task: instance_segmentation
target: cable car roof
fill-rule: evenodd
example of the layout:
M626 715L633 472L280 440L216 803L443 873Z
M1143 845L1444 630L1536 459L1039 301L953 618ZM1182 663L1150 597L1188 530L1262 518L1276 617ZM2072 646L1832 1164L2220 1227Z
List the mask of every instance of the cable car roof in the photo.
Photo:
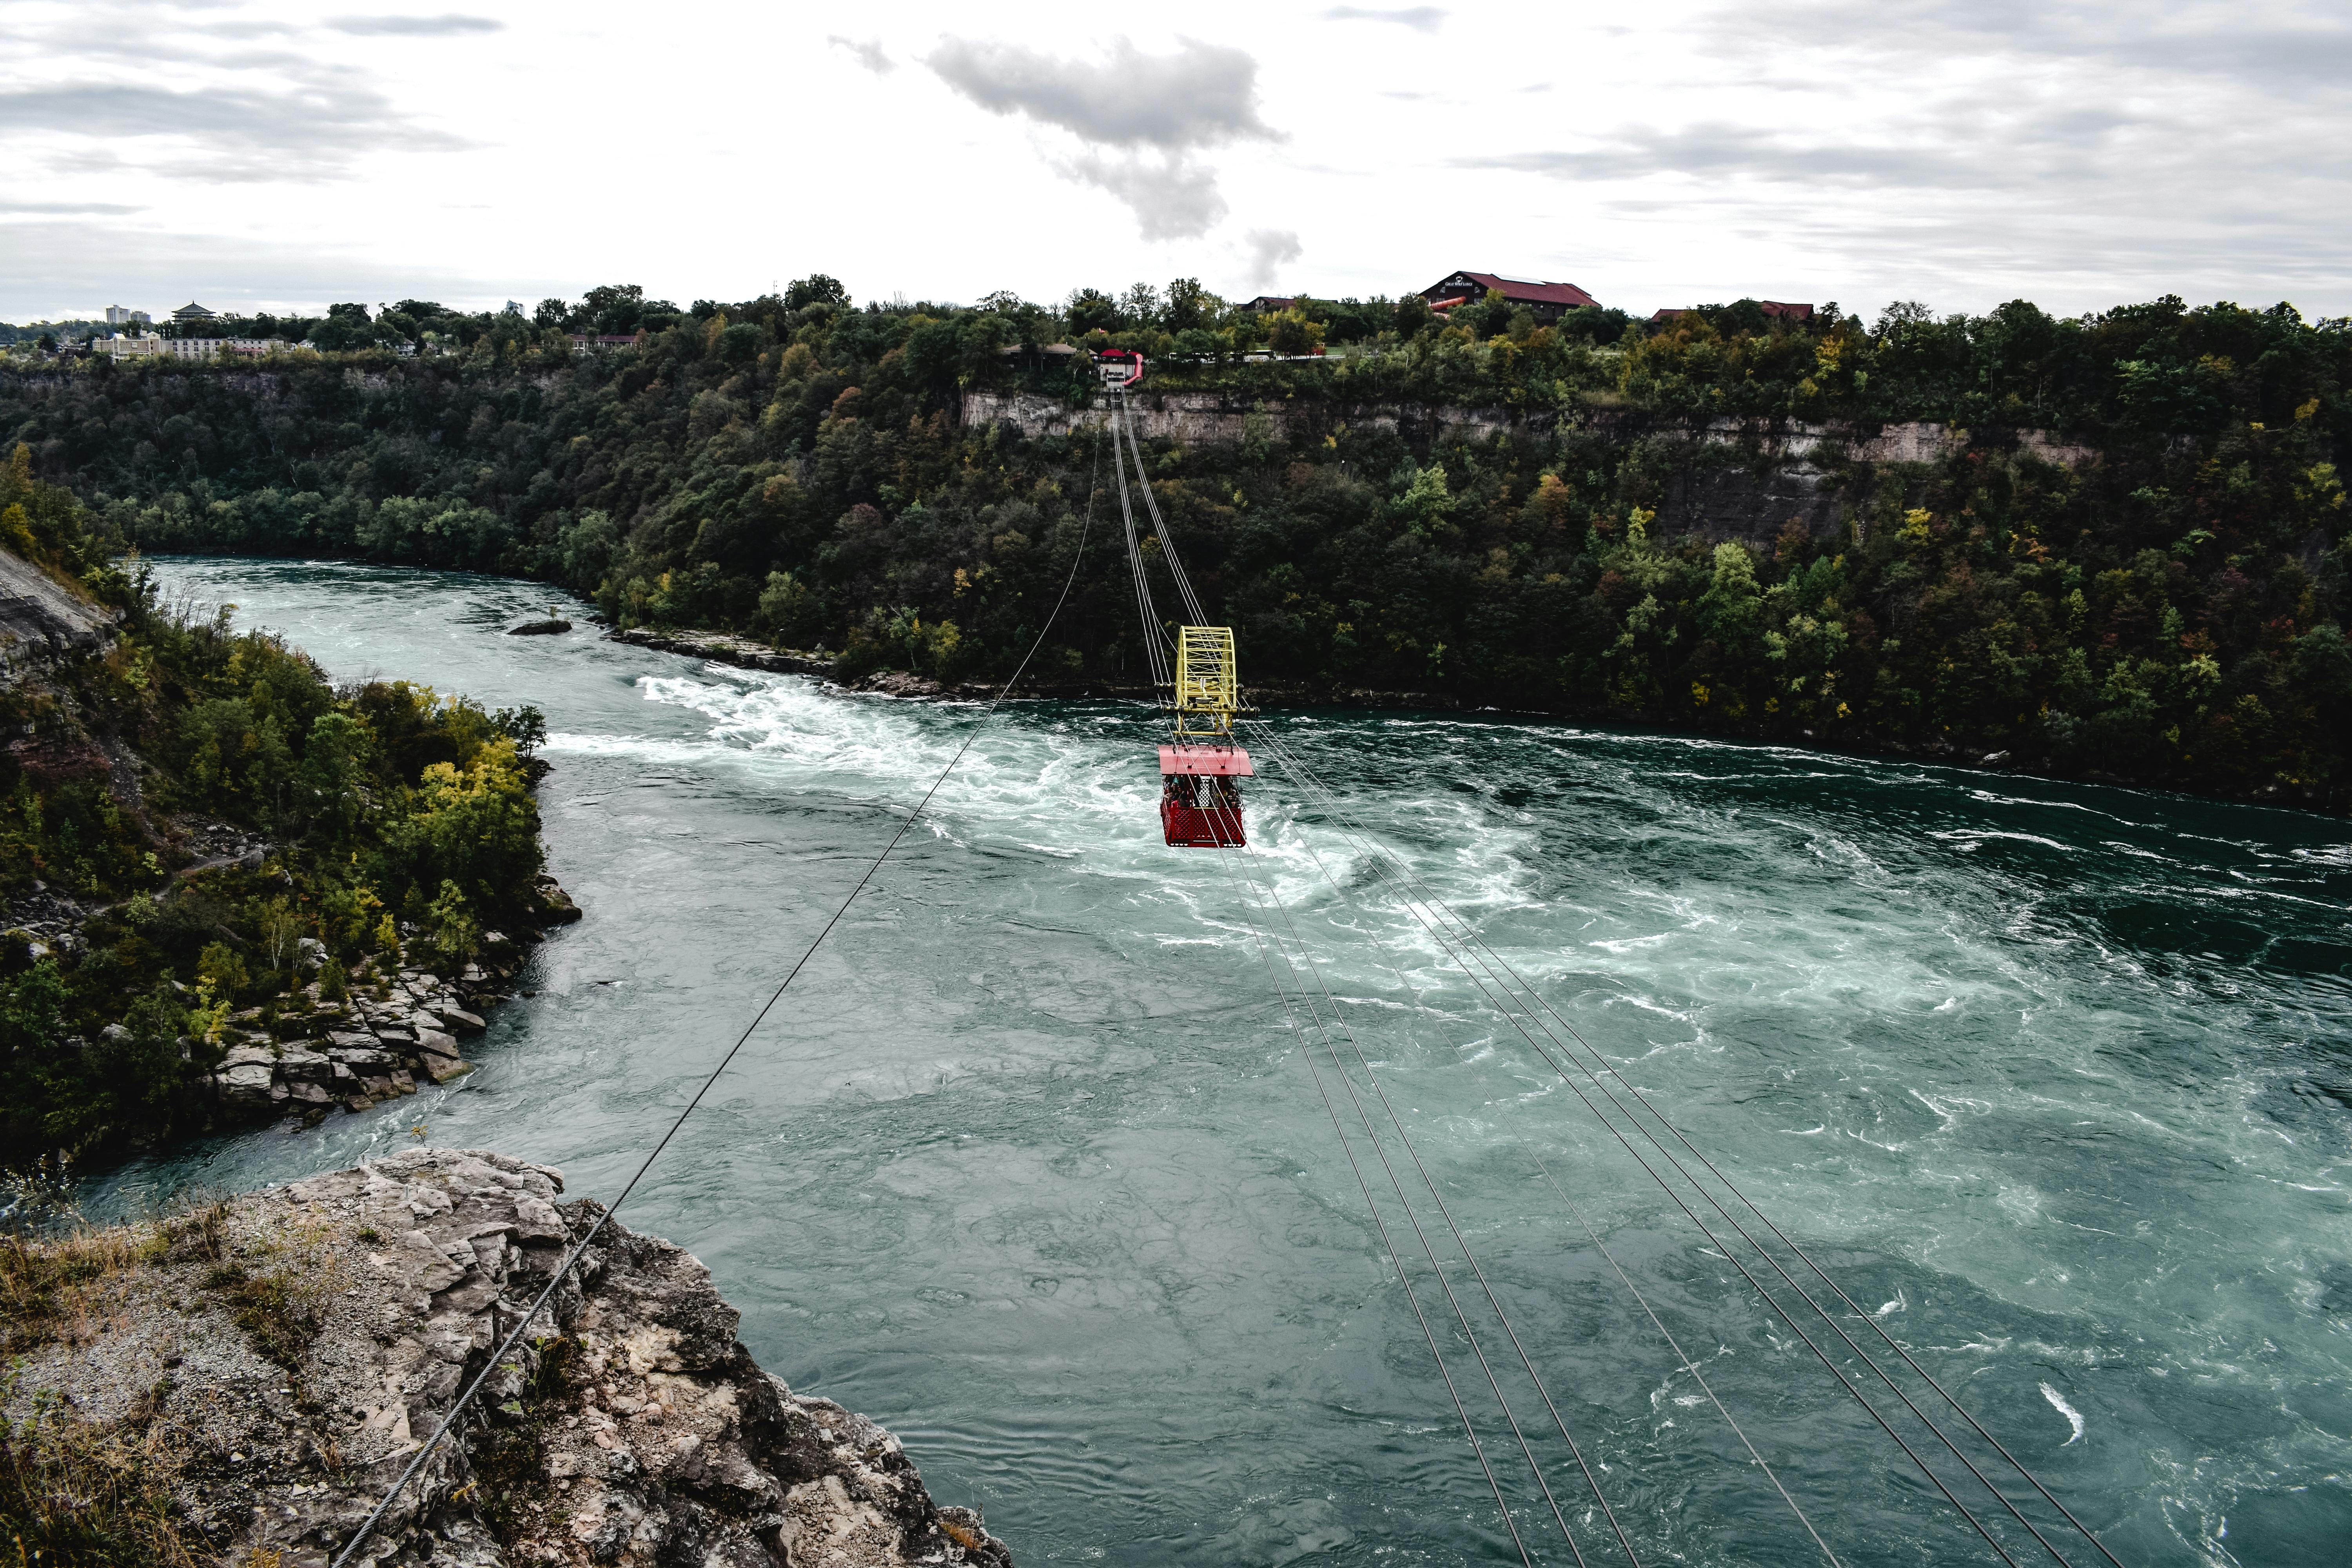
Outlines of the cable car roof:
M1204 747L1162 746L1159 748L1161 773L1220 776L1254 776L1254 768L1247 751L1237 747Z

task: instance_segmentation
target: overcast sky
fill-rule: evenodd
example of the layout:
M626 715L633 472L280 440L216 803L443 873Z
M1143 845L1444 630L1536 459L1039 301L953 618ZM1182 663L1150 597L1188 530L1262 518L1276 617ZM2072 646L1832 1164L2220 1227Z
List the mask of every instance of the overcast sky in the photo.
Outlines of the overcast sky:
M1575 284L1629 310L1753 296L1876 310L1897 297L1973 311L2021 295L2068 314L2162 294L2352 313L2352 5L2014 3L2010 0L1750 0L1745 4L1188 5L1177 32L1143 9L1089 5L612 5L591 0L340 13L267 3L0 2L0 320L90 315L105 305L289 310L415 295L477 308L632 281L675 300L745 298L814 270L837 275L856 296L969 301L1003 288L1034 299L1193 275L1224 295L1402 293L1464 267Z

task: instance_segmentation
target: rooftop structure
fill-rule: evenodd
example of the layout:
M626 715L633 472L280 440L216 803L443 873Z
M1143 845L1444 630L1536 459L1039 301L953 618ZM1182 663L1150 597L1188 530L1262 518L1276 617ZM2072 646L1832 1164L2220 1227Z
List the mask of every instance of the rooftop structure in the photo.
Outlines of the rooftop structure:
M191 303L172 311L172 320L184 324L212 321L217 319L216 313L191 300Z
M1528 308L1539 322L1550 322L1570 310L1597 306L1598 301L1581 289L1570 283L1520 280L1484 272L1459 270L1420 292L1434 310L1444 310L1463 303L1475 303L1483 300L1489 290L1499 291L1512 306Z

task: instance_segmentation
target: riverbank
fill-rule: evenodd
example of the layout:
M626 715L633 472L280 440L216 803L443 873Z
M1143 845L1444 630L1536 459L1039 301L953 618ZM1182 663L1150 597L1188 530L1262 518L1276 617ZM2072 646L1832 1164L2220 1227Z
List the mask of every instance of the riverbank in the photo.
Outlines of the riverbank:
M494 1152L420 1149L143 1224L0 1248L0 1335L16 1367L0 1397L0 1525L32 1559L221 1563L321 1568L352 1537L564 1257L602 1212L592 1201L560 1202L561 1173ZM360 1561L465 1565L677 1562L880 1568L911 1563L1011 1565L1011 1554L971 1510L937 1505L894 1436L829 1400L796 1394L761 1368L736 1337L740 1317L690 1254L614 1221L551 1300L551 1318L492 1378L468 1415L386 1513Z
M483 1033L488 1009L511 998L505 988L528 961L529 947L543 940L540 931L526 929L518 939L495 931L483 933L478 955L447 979L425 968L364 962L352 967L340 1002L328 983L312 979L268 1020L259 1008L236 1016L220 1041L228 1050L207 1083L224 1122L286 1113L313 1125L334 1108L358 1114L384 1100L416 1092L417 1079L444 1083L474 1068L460 1054L460 1039ZM546 925L578 921L583 912L551 878L541 877L537 888Z

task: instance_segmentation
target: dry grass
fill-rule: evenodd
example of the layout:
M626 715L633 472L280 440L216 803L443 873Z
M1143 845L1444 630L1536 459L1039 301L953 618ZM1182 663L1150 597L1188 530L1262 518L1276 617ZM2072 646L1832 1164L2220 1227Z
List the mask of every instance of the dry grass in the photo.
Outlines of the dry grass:
M258 1352L286 1372L293 1382L299 1405L309 1403L302 1381L308 1354L325 1321L325 1296L332 1281L316 1258L278 1257L284 1249L274 1246L237 1245L227 1234L228 1207L225 1202L215 1202L165 1223L160 1234L169 1258L200 1268L199 1285L219 1300Z
M0 1233L0 1353L16 1353L48 1342L79 1343L95 1335L103 1304L126 1275L152 1251L153 1232L141 1227L84 1228L47 1239L30 1239L19 1234Z
M170 1500L178 1465L153 1416L163 1390L157 1389L120 1423L101 1425L76 1419L53 1407L42 1407L19 1424L0 1419L0 1561L61 1568L199 1568L212 1561L210 1552L184 1536Z
M42 1238L0 1231L0 1356L50 1344L80 1345L97 1339L133 1290L133 1276L143 1268L175 1274L212 1298L260 1353L293 1378L300 1402L303 1365L324 1321L325 1292L334 1275L307 1246L286 1247L239 1237L225 1201L191 1205L154 1223L101 1228L78 1225ZM92 1423L37 1392L20 1399L11 1374L0 1381L0 1407L31 1412L13 1423L0 1417L0 1568L207 1568L217 1560L205 1542L184 1530L171 1503L179 1467L158 1416L170 1384L158 1384L116 1423Z

